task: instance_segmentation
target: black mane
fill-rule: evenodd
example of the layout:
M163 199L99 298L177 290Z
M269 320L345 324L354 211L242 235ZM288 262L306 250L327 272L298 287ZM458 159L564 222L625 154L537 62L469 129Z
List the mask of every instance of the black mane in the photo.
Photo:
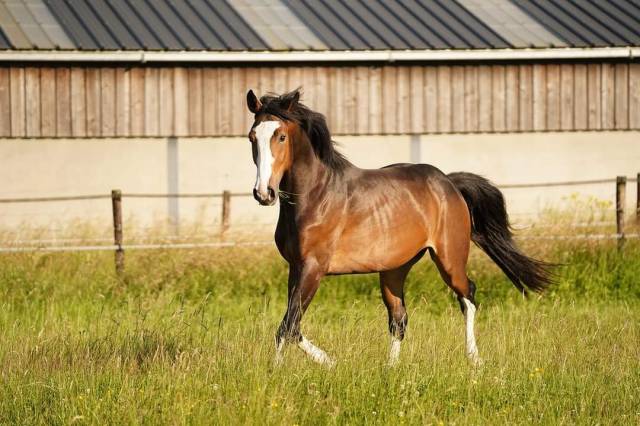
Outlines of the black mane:
M321 162L333 170L340 172L344 170L350 163L341 153L336 150L334 141L332 141L330 132L327 125L325 117L320 113L313 111L297 101L300 94L299 88L293 91L279 96L271 93L265 95L260 98L262 105L259 112L273 115L285 120L296 122L306 133L311 143L314 152Z

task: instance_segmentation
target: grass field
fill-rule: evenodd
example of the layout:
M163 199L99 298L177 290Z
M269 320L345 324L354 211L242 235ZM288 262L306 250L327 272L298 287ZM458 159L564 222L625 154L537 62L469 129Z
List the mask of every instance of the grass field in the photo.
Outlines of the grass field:
M273 249L245 249L127 253L127 278L122 282L113 277L113 253L12 255L0 256L0 424L448 424L640 424L640 245L629 241L623 256L611 244L542 246L530 243L526 250L561 264L558 284L542 298L523 300L496 268L478 251L471 253L470 274L478 284L477 338L484 365L476 371L463 357L463 319L456 302L428 261L421 262L410 275L407 291L409 329L398 368L385 368L389 340L376 275L326 278L303 323L303 332L338 361L331 371L310 362L296 347L287 350L284 367L272 366L274 334L285 305L286 268Z

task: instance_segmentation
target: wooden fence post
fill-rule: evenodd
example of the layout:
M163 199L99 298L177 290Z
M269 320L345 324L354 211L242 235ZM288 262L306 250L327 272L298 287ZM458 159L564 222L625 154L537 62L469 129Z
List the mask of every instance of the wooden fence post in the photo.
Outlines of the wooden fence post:
M626 185L626 176L618 176L616 179L616 229L617 233L618 249L622 249L624 242L625 237L624 234L624 226Z
M637 190L636 199L636 223L639 227L640 225L640 171L638 174L637 172L636 183Z
M231 194L229 190L224 190L222 196L222 213L221 232L224 233L229 229L230 225L230 214Z
M123 237L122 214L122 194L120 190L112 190L111 194L112 202L113 223L114 231L114 243L117 247L115 253L115 265L116 273L120 278L123 274L124 270L124 250L122 249Z

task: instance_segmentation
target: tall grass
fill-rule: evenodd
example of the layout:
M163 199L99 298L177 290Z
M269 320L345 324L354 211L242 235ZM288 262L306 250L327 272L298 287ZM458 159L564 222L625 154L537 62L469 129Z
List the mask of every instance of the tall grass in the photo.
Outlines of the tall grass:
M332 371L314 364L295 348L287 350L284 367L273 367L273 335L284 312L287 268L272 249L127 252L126 277L121 281L114 276L112 253L3 255L0 260L0 423L13 424L426 424L640 424L640 355L640 244L630 241L621 255L609 242L585 245L527 244L526 251L559 263L557 284L543 297L523 299L493 264L480 252L473 251L468 272L478 285L477 337L484 366L474 370L463 357L463 322L457 303L428 260L418 264L410 276L406 288L410 328L402 350L400 367L385 368L388 345L386 316L375 275L334 277L325 279L303 322L303 333L339 361Z

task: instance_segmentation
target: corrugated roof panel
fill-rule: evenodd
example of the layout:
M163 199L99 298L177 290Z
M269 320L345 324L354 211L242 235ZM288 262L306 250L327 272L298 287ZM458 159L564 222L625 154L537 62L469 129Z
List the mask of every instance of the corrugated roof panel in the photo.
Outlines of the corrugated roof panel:
M434 10L435 13L439 14L439 18L454 31L468 42L474 48L507 48L512 46L503 39L458 3L448 0L444 1L440 0L420 0Z
M186 2L169 2L171 6L176 13L176 17L183 21L193 34L198 40L201 49L226 50L228 47L210 27L203 20L201 16L197 14L191 6ZM198 48L195 44L193 48Z
M146 28L153 33L155 38L157 38L164 49L175 50L183 50L185 47L183 43L179 40L172 30L158 15L155 10L155 8L150 7L145 0L126 0L128 5L139 19L143 21Z
M248 45L240 38L236 34L215 12L209 5L202 0L190 0L189 4L204 23L216 37L220 39L223 45L232 50L241 50L246 49Z
M270 14L268 8L264 5L257 2L251 2L243 0L227 0L236 11L246 20L272 50L285 50L291 47L300 49L300 47L296 40L291 40L292 36L288 34L288 40L274 27L272 18L264 14Z
M633 17L637 20L640 15L640 3L635 5L627 0L610 0L602 6L609 8L622 10L626 14L631 17Z
M4 33L0 27L0 49L10 49L12 46Z
M407 46L413 46L422 42L415 37L414 33L410 31L390 13L377 1L370 1L364 2L355 0L351 2L344 3L347 8L349 8L354 15L359 17L367 27L375 31L378 37L382 39L384 43L394 49L406 49ZM403 33L404 37L401 37L398 33Z
M41 49L52 49L55 47L41 27L35 20L23 0L5 0L5 4L15 21L21 28L23 32L29 40L32 46Z
M460 3L468 10L501 35L513 46L518 47L527 47L530 45L520 32L516 31L509 31L512 19L501 10L494 0L456 0Z
M460 37L447 26L442 23L429 9L418 3L414 0L400 0L400 2L418 18L422 22L423 26L431 28L444 42L449 48L471 48L472 46Z
M115 15L122 21L125 28L130 31L132 36L139 42L144 49L153 50L163 49L165 47L152 32L147 27L143 21L138 16L125 0L111 0L110 5Z
M195 32L188 21L178 13L173 5L163 0L153 0L150 4L158 15L176 36L187 50L201 50L205 48L205 45ZM221 49L222 45L218 43L216 46L211 46L211 49L216 50Z
M287 4L331 49L342 49L347 48L356 50L367 49L385 49L468 48L502 48L513 47L503 37L460 4L449 0L399 0L395 1L377 0L353 0L346 2L338 0L286 0Z
M203 47L200 48L219 50L226 50L228 46L210 29L202 19L192 8L187 2L182 1L170 3L176 13L177 17L180 17L182 21L188 23L188 27L198 39Z
M291 0L283 0L292 11L331 49L338 50L345 50L349 49L348 44L334 32L332 28L318 15L301 1Z
M211 10L217 14L225 25L220 30L221 33L227 31L233 32L234 34L244 42L244 50L263 50L268 49L268 47L251 27L248 23L243 20L238 14L226 1L220 0L205 0Z
M4 0L0 1L0 29L2 29L6 37L13 48L22 49L31 49L33 46L29 39L23 31L19 24L15 20L9 10Z
M567 1L549 0L520 0L514 4L535 19L542 25L572 46L577 47L583 47L594 46L599 47L637 45L640 35L637 30L640 26L640 3L626 0L610 0L595 2L580 0Z
M288 7L278 0L227 0L245 21L250 24L273 50L285 50L289 49L298 50L324 50L328 47L315 36L307 26L290 11Z
M80 22L84 29L90 33L101 49L115 50L123 47L110 31L110 26L105 26L89 5L91 1L83 0L77 0L73 2L66 0L66 4L72 11Z
M401 5L397 2L392 2L379 1L375 2L364 2L364 5L368 7L384 22L390 27L390 30L396 33L411 47L417 49L428 49L436 46L429 42L430 38L433 38L433 34L427 29L423 28L415 17Z
M441 37L420 21L417 18L411 11L400 3L401 2L383 2L382 4L396 16L402 25L406 26L408 30L413 32L424 41L426 45L424 48L430 48L443 49L449 47L447 43Z
M546 9L542 7L538 3L526 0L519 1L521 2L514 3L525 12L555 35L563 40L570 46L585 47L589 45L571 29L565 27L561 21L552 15L549 15Z
M7 44L13 49L148 50L211 50L215 51L274 50L399 50L424 49L469 49L636 46L640 45L640 0L319 0L0 0L0 26Z
M380 50L389 48L389 44L384 41L381 36L365 23L364 17L360 16L345 6L346 3L343 3L338 0L323 0L327 7L331 9L335 16L340 18L353 33L356 38L363 41L365 48L370 48Z
M562 2L550 1L548 5L554 12L559 13L559 17L563 19L565 23L575 21L574 30L588 43L593 40L595 35L599 41L598 45L603 46L611 44L616 45L626 44L620 37L610 31L605 27L578 8L569 2Z
M536 21L516 7L510 0L456 0L514 47L518 47L567 46L564 42L547 30Z
M370 40L368 44L352 27L353 17L347 16L340 16L331 8L327 4L327 0L298 0L313 11L316 16L320 17L325 24L329 26L330 30L340 37L350 49L368 49L372 47L371 45L381 43L380 39ZM313 22L307 22L307 25L313 25Z
M326 50L327 46L317 37L314 34L290 9L279 0L262 0L269 5L270 9L279 21L281 27L285 27L290 28L296 38L300 41L303 48L315 50Z
M46 0L47 5L77 47L81 49L96 50L100 49L101 47L87 30L79 19L67 5L64 0Z
M527 47L566 47L567 43L559 38L549 31L543 26L521 10L508 0L495 0L498 10L502 10L503 14L511 18L510 22L506 25L505 30L511 32L511 34L522 37L527 43Z
M610 7L605 7L597 2L589 4L578 1L575 5L582 9L587 14L595 19L598 23L617 35L623 40L622 44L640 44L640 22L634 21L629 16L624 14L613 5L609 5Z
M34 19L47 35L54 47L64 49L72 49L76 47L64 31L47 6L45 5L43 0L23 0L29 9Z
M126 49L138 49L142 48L142 44L138 41L129 28L127 28L114 12L110 5L106 2L98 1L93 2L89 2L88 5L92 10L96 17L104 27L108 28L110 34L116 41L119 46Z

